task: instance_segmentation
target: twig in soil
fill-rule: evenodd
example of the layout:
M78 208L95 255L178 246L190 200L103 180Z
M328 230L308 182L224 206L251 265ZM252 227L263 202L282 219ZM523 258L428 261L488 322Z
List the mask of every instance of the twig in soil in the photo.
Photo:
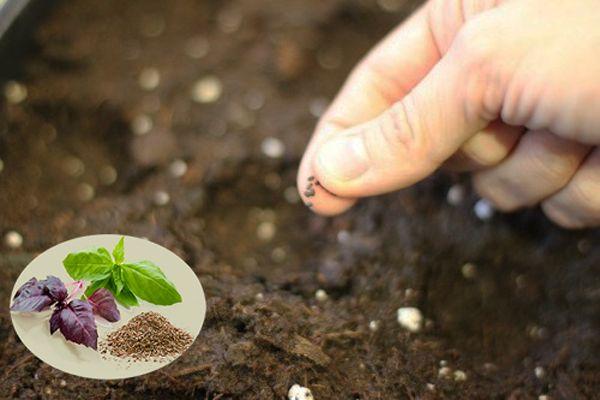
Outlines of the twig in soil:
M4 378L5 379L17 368L18 368L32 360L35 357L31 354L28 354L20 359L16 362L9 368L5 371L3 379Z
M175 373L168 375L172 378L178 378L190 375L195 373L200 372L207 370L209 370L212 368L210 364L202 364L200 365L186 368L179 371Z
M364 333L360 331L356 331L346 330L345 331L328 333L324 335L324 340L327 341L338 341L346 339L357 339L361 338L364 334Z

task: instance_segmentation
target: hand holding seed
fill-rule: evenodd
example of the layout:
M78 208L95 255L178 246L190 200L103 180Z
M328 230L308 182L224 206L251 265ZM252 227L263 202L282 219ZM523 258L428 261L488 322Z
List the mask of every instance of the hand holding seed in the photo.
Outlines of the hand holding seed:
M503 1L429 0L423 7L373 49L355 69L337 97L320 120L303 158L298 175L298 186L305 202L310 203L315 212L333 216L350 208L357 199L401 189L424 179L441 166L472 172L476 191L503 212L540 204L548 217L563 227L574 228L600 225L600 82L600 59L595 55L600 41L600 9L594 0L581 0L548 2L543 0ZM308 188L309 176L320 183Z

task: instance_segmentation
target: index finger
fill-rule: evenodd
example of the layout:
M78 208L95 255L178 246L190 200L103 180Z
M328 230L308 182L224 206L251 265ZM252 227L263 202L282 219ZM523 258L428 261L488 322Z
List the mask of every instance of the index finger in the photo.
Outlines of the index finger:
M329 108L321 118L309 143L301 162L297 178L297 185L304 202L312 207L318 214L333 215L344 211L352 206L356 200L351 198L343 198L333 195L320 186L308 181L314 175L311 166L313 157L320 145L337 133L350 127L373 119L405 95L420 81L424 78L441 57L434 35L430 28L428 9L427 3L407 20L393 31L364 58L354 70Z

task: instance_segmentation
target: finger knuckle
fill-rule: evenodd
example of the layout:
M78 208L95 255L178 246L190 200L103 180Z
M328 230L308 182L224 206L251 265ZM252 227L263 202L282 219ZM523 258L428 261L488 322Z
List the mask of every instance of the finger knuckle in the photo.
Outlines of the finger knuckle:
M542 205L542 209L545 215L552 221L559 226L568 229L577 229L583 227L583 225L579 219L574 217L574 215L565 210L557 201L553 200L546 200Z
M470 73L476 73L486 71L492 63L494 61L498 43L497 37L493 35L488 22L486 18L475 18L468 21L458 33L454 43L455 50L458 54L463 64Z
M571 199L573 205L588 215L596 218L596 219L600 218L600 183L590 180L581 180L583 181L575 182L568 186Z
M495 208L503 212L510 212L518 209L521 205L516 197L514 196L506 183L500 182L488 176L484 173L481 173L474 176L473 180L474 188L479 195L492 203Z
M547 151L541 146L532 146L529 156L530 171L536 174L538 178L544 182L551 183L555 186L561 186L565 184L571 175L574 168L573 164L568 157L564 158L559 155L555 155Z
M383 114L379 121L378 127L380 135L379 136L383 138L384 144L393 153L397 155L399 154L422 158L426 156L426 139L427 135L423 133L424 126L421 122L417 113L412 106L411 97L407 96L404 100L393 105L387 112Z

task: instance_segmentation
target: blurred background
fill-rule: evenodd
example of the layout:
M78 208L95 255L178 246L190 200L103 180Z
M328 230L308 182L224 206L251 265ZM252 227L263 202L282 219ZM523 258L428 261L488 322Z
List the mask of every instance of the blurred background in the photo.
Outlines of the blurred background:
M526 399L583 399L597 397L600 386L600 256L598 231L566 232L554 227L535 208L504 217L482 208L464 176L439 174L407 191L364 201L348 214L331 219L314 216L300 203L294 184L297 165L313 128L355 63L387 32L419 6L419 0L206 0L61 1L56 2L0 0L0 235L0 342L3 398L116 398L282 399L295 382L311 388L316 399L497 398ZM11 326L7 299L18 274L36 254L66 239L94 233L121 233L147 238L178 253L200 277L208 299L207 321L195 345L176 363L152 375L123 381L91 381L72 377L38 362L18 341ZM424 317L418 333L406 332L395 319L398 307L417 307Z

